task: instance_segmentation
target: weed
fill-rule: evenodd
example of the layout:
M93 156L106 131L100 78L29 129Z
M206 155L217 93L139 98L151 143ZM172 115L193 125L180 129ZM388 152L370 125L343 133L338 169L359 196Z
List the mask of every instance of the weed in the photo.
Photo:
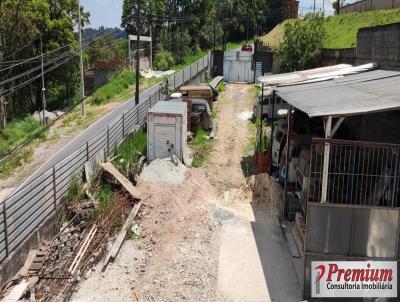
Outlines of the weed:
M129 176L132 174L136 174L138 169L138 162L141 156L146 153L147 147L147 137L146 133L142 132L137 132L132 135L132 137L127 140L117 147L116 152L116 158L115 163L118 168L121 172L127 176Z
M195 137L189 144L193 152L193 159L192 166L195 167L200 167L206 160L208 156L212 149L212 142L209 138L208 133L205 131L200 127L198 127L196 132L196 136Z
M218 84L217 89L217 91L220 93L225 91L226 90L226 86L224 82L222 81Z
M100 187L98 195L98 200L100 204L100 208L102 209L106 209L111 203L113 198L113 192L110 184L108 183L104 184L103 183Z
M70 181L69 187L67 195L65 199L65 203L68 205L69 205L79 200L83 195L80 182L79 183L78 178L73 176Z

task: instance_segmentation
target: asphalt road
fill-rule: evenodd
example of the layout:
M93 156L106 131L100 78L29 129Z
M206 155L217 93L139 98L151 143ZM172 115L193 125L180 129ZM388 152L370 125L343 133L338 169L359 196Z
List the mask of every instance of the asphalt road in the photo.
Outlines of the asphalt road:
M63 148L54 155L48 160L30 176L21 184L18 186L14 193L47 171L70 155L72 153L98 134L105 128L113 122L122 116L123 112L135 107L135 101L134 97L121 104L115 109L99 119L71 141ZM140 103L144 102L150 96L157 91L161 84L162 83L158 83L153 86L147 89L140 93Z

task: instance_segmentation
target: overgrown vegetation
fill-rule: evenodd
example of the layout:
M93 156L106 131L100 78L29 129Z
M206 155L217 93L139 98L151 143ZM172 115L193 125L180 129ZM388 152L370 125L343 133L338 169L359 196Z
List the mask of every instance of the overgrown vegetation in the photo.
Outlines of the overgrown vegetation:
M147 137L146 133L142 132L137 132L132 135L132 137L126 140L116 148L116 156L114 161L118 169L124 174L128 177L132 176L136 174L139 168L138 163L141 156L146 154L147 146Z
M26 117L12 121L3 129L0 130L0 157L3 156L9 152L14 148L19 145L23 142L28 138L42 130L43 128L39 121L38 121L31 116L26 116ZM45 134L42 136L45 137Z
M400 9L395 9L391 10L384 10L359 13L348 13L327 17L324 23L326 34L325 38L323 42L323 47L328 48L347 48L356 46L357 34L358 29L366 27L370 27L398 22L400 22Z
M163 49L162 49L157 53L156 54L154 60L154 67L158 70L167 70L171 68L175 63L174 57L173 57L172 53L169 52Z
M26 149L28 150L22 150L8 161L1 165L0 166L0 178L6 176L10 176L15 168L23 165L24 163L29 162L33 155L33 151L30 149Z
M218 84L217 89L217 91L220 93L225 91L226 87L224 81L222 81Z
M317 56L322 45L325 34L325 30L323 26L324 18L319 14L308 14L304 20L294 20L285 24L283 42L277 47L276 51L280 59L279 72L290 72L296 70L301 70L313 67L316 63Z
M322 47L325 48L349 48L356 47L357 33L360 28L370 27L400 22L400 9L395 9L391 10L382 10L358 13L346 13L335 16L326 17L323 22L323 27L325 30L326 34L323 40ZM260 38L262 41L275 48L283 41L285 25L292 22L294 20L286 20L278 25L266 35Z
M98 105L106 103L110 101L114 97L120 94L126 90L131 85L135 82L135 71L127 69L122 69L112 76L107 83L96 91L93 95L91 99L91 103Z
M196 136L195 137L189 144L190 147L193 152L193 159L192 166L195 167L200 167L206 160L212 149L212 142L209 137L207 132L204 130L199 126L196 132Z

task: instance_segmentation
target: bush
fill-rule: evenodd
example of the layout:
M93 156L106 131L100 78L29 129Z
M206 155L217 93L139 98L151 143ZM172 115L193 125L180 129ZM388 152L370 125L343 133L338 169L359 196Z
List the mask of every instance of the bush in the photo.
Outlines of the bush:
M171 53L167 51L162 49L160 52L155 55L154 66L157 70L167 70L174 66L175 62L173 57Z
M280 64L278 68L279 72L289 72L297 70L301 70L313 67L315 65L317 56L323 43L324 38L326 33L323 24L324 20L322 15L318 14L308 14L304 20L295 20L285 23L284 32L284 40L278 47L276 51L280 59Z

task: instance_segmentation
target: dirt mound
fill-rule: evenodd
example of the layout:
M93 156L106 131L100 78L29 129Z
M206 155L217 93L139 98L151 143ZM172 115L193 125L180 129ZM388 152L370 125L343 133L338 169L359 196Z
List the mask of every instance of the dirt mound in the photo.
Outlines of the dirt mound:
M165 183L175 185L179 185L183 183L185 179L185 173L187 169L179 160L175 155L171 156L171 157L163 159L157 159L152 162L146 167L144 169L140 176L141 180L150 182Z

